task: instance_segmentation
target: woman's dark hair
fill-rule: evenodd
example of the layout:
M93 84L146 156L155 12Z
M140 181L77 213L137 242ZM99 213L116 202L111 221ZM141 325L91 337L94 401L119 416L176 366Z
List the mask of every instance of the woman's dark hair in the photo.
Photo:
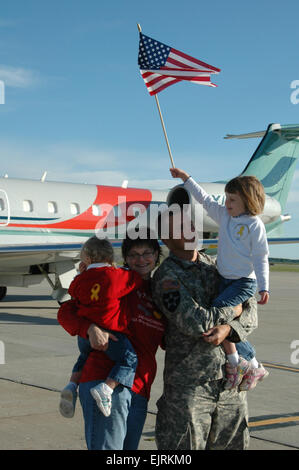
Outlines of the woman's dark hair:
M162 254L162 250L159 244L155 234L148 228L146 238L142 237L138 237L134 239L127 233L125 239L123 240L121 248L125 266L126 264L126 259L131 249L137 247L142 246L146 246L154 251L158 253L158 256L156 264L157 266L160 262L160 258Z

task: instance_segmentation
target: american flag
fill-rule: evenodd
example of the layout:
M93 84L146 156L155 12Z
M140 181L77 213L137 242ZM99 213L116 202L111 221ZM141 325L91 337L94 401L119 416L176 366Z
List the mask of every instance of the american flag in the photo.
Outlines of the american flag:
M155 95L167 87L183 80L186 80L194 83L216 87L210 80L210 75L219 73L220 69L203 62L162 43L145 35L140 33L138 64L139 65L141 74L144 80L150 95Z

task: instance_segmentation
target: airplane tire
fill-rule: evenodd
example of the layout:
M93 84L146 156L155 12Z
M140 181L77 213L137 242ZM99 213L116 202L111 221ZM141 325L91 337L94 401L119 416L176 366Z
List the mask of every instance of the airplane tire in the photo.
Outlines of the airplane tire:
M7 287L1 286L0 287L0 302L6 295L7 291Z

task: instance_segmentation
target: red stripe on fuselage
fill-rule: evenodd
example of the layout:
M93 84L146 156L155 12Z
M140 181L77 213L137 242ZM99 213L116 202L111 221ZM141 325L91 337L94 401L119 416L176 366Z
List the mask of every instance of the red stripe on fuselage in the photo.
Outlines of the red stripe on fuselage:
M8 227L12 227L60 229L91 230L95 229L100 220L107 217L107 213L100 216L93 215L92 210L92 205L97 205L103 207L106 205L114 206L118 206L119 202L119 198L125 198L126 205L125 220L132 220L132 216L127 217L127 210L130 205L139 204L142 204L146 209L152 200L152 195L151 190L131 188L126 188L107 186L97 186L97 195L91 206L81 214L69 219L53 223L44 223L30 224L24 223L20 224L10 223ZM119 225L117 219L115 219L115 225Z

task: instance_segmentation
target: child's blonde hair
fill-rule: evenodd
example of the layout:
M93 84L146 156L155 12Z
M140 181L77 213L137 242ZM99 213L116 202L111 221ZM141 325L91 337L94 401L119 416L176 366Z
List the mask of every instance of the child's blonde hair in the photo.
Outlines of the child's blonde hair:
M225 187L225 192L234 194L238 192L245 206L246 212L252 215L257 215L262 213L264 208L265 202L265 194L263 186L261 182L254 176L240 176L234 178L227 183Z
M81 250L81 254L83 254L88 257L89 257L92 263L103 262L107 263L112 264L114 260L114 255L113 248L110 242L106 239L100 239L95 236L93 236L85 242Z

